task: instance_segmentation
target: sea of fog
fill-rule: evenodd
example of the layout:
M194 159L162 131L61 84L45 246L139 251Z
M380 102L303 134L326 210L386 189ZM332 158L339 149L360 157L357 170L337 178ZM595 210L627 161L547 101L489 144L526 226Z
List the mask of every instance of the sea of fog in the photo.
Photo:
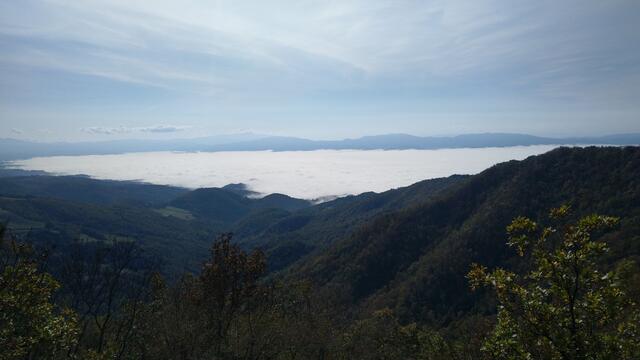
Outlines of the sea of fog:
M83 174L97 179L132 180L191 188L208 187L220 187L232 183L245 183L249 189L262 194L281 193L300 198L314 199L373 191L378 192L409 185L421 180L459 174L475 174L497 163L514 159L518 160L549 151L559 145L541 145L491 148L423 150L330 150L273 152L269 151L203 152L151 152L108 155L70 156L41 157L11 162L11 166L29 170L41 170L52 173L68 175Z

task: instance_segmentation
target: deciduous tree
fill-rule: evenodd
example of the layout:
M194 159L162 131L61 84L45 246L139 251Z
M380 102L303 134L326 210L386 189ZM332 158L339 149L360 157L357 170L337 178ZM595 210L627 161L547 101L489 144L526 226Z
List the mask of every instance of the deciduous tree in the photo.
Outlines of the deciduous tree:
M542 227L530 219L523 217L517 217L507 229L509 236L508 244L515 249L521 257L531 256L532 269L523 276L500 268L490 272L483 266L474 264L468 275L472 288L487 286L495 290L499 303L497 325L482 348L493 359L640 359L640 315L636 303L625 293L616 271L604 269L597 261L609 250L606 242L599 240L601 234L617 225L618 219L611 217L595 215L585 217L572 224L557 226L568 216L569 208L564 206L551 211L550 218L556 225Z

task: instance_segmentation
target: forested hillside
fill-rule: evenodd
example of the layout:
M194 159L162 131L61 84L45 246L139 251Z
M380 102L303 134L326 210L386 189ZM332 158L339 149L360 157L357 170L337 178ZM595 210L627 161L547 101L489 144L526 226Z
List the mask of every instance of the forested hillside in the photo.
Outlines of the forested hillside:
M327 246L340 239L351 235L357 228L376 216L419 204L424 203L442 191L464 180L466 176L455 175L451 177L427 180L402 188L390 190L382 193L366 193L355 196L350 196L319 204L267 222L259 220L266 216L274 216L274 213L259 213L238 223L234 230L237 234L237 241L246 248L260 247L268 254L271 272L287 266L308 253L323 251ZM262 227L254 226L255 221L261 222ZM248 225L252 225L252 231L247 231Z
M0 329L0 343L13 360L50 354L48 358L137 359L422 359L565 358L569 359L606 358L636 359L640 354L640 204L640 147L610 148L559 148L546 154L500 164L475 175L434 179L378 194L366 193L317 204L277 194L253 200L239 184L220 189L187 190L75 178L77 192L69 191L61 178L34 176L23 182L18 178L5 178L0 194L0 214L9 227L0 226L0 319L12 326ZM114 202L100 196L101 190L113 194ZM3 334L20 334L18 343Z
M114 238L134 241L166 264L168 273L180 272L184 269L195 270L204 258L211 239L224 232L234 232L237 240L245 248L262 247L270 257L270 271L281 269L314 249L321 248L350 233L363 222L382 212L394 210L425 201L432 195L464 178L460 175L442 179L427 180L409 187L392 190L380 194L368 193L338 199L313 206L310 201L294 198L281 194L270 194L260 198L240 184L234 184L221 188L204 188L191 191L181 188L132 182L97 180L81 176L9 176L0 178L0 220L7 224L11 233L44 246L65 246L74 242L106 241Z
M223 188L205 188L192 191L182 195L169 202L169 206L186 210L203 219L232 223L245 217L252 211L268 209L281 209L289 211L294 211L307 207L312 204L308 201L292 198L282 194L270 194L264 197L258 198L247 198L240 193Z
M0 177L0 194L8 196L21 196L51 198L77 202L101 205L124 204L151 206L163 204L187 192L187 189L175 187L132 182L101 180L92 179L84 176L39 176L14 176Z
M524 215L536 220L544 218L550 208L570 203L575 218L594 213L620 217L622 231L610 235L612 251L604 261L612 263L621 258L640 258L640 148L563 148L519 162L514 161L497 165L468 179L424 204L378 217L359 229L355 234L336 243L323 253L298 263L289 272L295 278L311 278L316 283L343 291L342 295L366 311L388 307L393 308L404 321L424 321L440 326L461 318L474 311L483 312L489 308L479 295L469 292L465 276L472 262L482 263L490 267L503 266L514 268L521 266L505 243L505 228L516 215Z

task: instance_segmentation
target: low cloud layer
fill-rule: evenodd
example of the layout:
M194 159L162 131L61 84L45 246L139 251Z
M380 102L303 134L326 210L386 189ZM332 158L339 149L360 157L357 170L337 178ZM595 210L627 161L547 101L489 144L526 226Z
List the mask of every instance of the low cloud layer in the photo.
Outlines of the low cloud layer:
M28 170L42 170L59 174L84 174L100 179L137 180L158 184L172 185L190 188L209 187L221 187L231 183L244 183L252 190L263 194L282 193L299 198L314 199L373 191L379 192L412 184L425 179L448 176L454 174L472 174L477 173L497 163L513 159L521 159L548 151L555 146L523 146L519 147L467 149L417 150L326 150L289 152L251 151L243 152L182 153L162 152L138 153L114 155L72 156L48 157L16 161L12 164Z

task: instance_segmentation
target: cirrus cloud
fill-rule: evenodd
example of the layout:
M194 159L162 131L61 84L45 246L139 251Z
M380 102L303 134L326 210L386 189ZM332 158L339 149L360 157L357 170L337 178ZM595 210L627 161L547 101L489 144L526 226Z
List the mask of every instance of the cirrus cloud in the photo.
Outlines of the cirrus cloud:
M141 127L135 128L136 130L137 131L153 133L169 133L182 131L191 128L191 126L184 126L164 125L155 125L157 126Z
M84 133L114 135L134 131L150 135L180 131L180 126L191 124L211 134L237 127L260 128L262 132L286 132L290 135L335 137L363 135L363 128L371 133L410 132L422 135L482 131L552 132L575 135L575 131L639 131L640 51L640 2L634 0L589 1L579 0L553 1L339 0L318 1L308 0L242 1L168 0L25 0L0 2L0 89L12 89L0 98L0 108L14 116L0 124L0 131L8 132L11 127L37 128L51 122L71 133L81 121L96 124L96 118L120 118L129 127L144 123L181 121L174 127L125 130L116 127L90 128ZM36 108L45 115L30 115Z
M97 135L115 135L133 133L137 132L150 133L170 133L179 132L191 128L191 126L162 125L161 125L152 125L154 126L138 127L127 127L123 126L113 127L88 127L80 129L85 133Z

